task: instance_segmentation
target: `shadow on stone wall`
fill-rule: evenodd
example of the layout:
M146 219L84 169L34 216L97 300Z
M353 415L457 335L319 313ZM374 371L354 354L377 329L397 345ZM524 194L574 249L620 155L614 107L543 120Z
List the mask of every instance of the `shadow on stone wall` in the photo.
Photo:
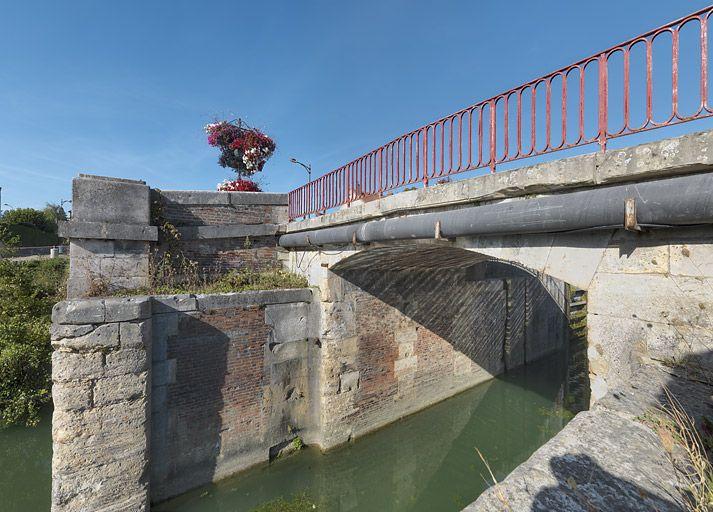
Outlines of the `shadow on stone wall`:
M563 296L555 298L539 279L521 268L493 260L479 254L457 248L428 245L420 246L408 246L380 248L363 251L340 262L332 268L332 272L358 289L389 305L446 341L480 367L493 374L501 373L505 367L514 368L562 347L568 330Z
M152 405L151 484L152 501L158 501L213 480L222 448L223 419L221 414L225 405L224 395L226 383L230 337L219 327L201 319L201 313L187 313L173 312L154 316Z
M557 486L544 487L535 497L531 508L533 512L556 510L588 511L593 510L599 512L629 511L684 512L685 508L673 501L652 494L642 487L614 475L603 468L593 459L585 454L566 454L565 456L555 457L550 460L550 473L559 480ZM588 492L588 488L597 487L598 492Z

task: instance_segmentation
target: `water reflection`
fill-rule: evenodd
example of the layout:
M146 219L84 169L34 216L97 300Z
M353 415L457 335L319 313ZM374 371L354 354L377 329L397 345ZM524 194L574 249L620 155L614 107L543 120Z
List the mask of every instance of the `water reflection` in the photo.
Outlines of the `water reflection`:
M365 437L345 447L323 454L308 448L297 456L249 471L215 485L200 489L154 508L154 510L179 512L244 511L280 496L288 496L305 491L320 504L322 510L347 512L359 510L422 511L458 511L471 502L487 487L483 477L488 473L476 452L476 446L484 454L497 478L501 479L564 426L574 413L583 408L583 398L572 394L569 389L582 389L581 382L587 375L572 375L566 354L560 353L477 387Z

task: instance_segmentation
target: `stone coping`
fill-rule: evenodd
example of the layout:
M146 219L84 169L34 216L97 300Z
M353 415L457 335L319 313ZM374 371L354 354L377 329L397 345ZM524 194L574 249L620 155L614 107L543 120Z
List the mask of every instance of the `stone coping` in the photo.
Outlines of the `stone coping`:
M190 190L161 190L158 191L163 198L172 203L186 205L271 205L286 206L288 202L287 198L287 194L258 192L232 192L212 191Z
M158 228L155 226L136 224L127 224L107 222L84 222L73 219L69 221L60 221L58 231L60 236L73 239L92 239L115 240L158 241Z
M92 324L138 320L148 318L153 314L177 312L204 311L241 306L255 305L259 306L312 301L312 290L307 288L263 290L213 294L187 294L74 299L59 302L53 307L52 316L53 323L75 325Z
M268 236L277 234L280 226L276 224L242 224L220 225L194 226L185 226L177 227L182 240L222 239L229 238L239 238L249 236Z
M77 175L79 178L100 180L107 181L112 181L126 183L139 184L144 185L147 183L142 180L138 180L123 178L96 175L90 174L81 173Z
M462 204L467 204L521 197L533 194L545 194L570 189L603 185L631 181L640 181L689 173L710 169L713 165L713 131L693 133L681 136L621 149L587 154L457 181L398 193L368 202L357 201L334 212L314 218L286 223L286 233L302 231L384 217Z

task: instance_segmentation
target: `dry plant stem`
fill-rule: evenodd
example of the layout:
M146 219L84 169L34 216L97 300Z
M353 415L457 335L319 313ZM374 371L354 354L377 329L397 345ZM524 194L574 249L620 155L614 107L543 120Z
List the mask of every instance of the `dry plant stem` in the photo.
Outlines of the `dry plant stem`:
M502 491L487 461L479 449L476 446L477 453L487 469L494 486L497 499L499 500L502 505L504 510L508 512L512 512L512 509L507 498ZM489 482L483 477L487 484Z
M697 428L694 420L686 413L678 400L672 394L668 388L664 388L667 403L661 407L661 411L669 421L657 429L664 446L672 444L664 433L668 429L668 435L673 435L673 441L683 449L687 459L687 465L683 467L679 464L677 468L685 486L685 505L687 510L691 512L713 512L713 469L702 437Z

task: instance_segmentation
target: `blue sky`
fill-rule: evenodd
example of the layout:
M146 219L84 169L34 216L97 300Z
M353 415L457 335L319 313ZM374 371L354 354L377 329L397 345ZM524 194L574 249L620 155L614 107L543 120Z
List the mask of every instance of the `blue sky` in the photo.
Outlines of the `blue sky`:
M81 172L146 180L152 186L165 189L212 189L231 173L217 165L217 151L206 145L202 125L217 118L241 117L272 135L279 149L266 166L262 181L268 191L288 191L304 182L304 174L288 160L293 157L312 163L316 174L326 172L402 133L702 7L708 1L632 0L456 1L387 0L246 2L242 1L26 1L2 0L0 16L0 177L4 204L37 207L71 197L71 177ZM712 125L706 121L678 129L677 133Z

